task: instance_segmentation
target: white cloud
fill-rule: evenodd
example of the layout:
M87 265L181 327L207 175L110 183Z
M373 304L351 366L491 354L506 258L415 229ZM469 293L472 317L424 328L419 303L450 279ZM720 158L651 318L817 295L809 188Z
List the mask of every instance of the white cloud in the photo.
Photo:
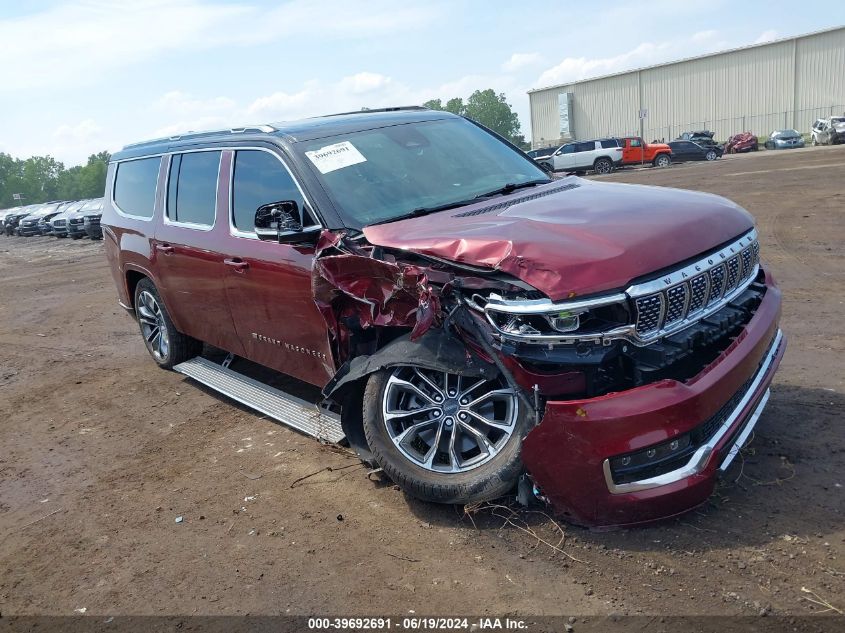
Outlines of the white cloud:
M754 42L754 44L760 44L772 41L778 38L778 31L770 29L763 32L758 36Z
M540 86L544 86L575 81L591 77L615 73L635 67L655 63L665 60L672 47L668 42L656 43L646 42L629 51L615 56L603 58L568 57L555 66L543 72L536 83Z
M535 66L544 62L545 58L539 53L534 52L530 53L515 53L506 61L501 66L502 70L506 72L516 72L525 68Z
M54 132L54 136L61 139L85 142L89 141L93 138L98 137L103 130L94 120L89 118L82 121L75 125L65 124L60 125Z
M691 38L692 41L696 43L706 43L712 41L719 33L715 30L706 30L704 31L696 32Z
M391 83L392 79L378 73L362 72L342 79L339 85L341 90L348 91L353 94L363 94L372 92L383 89Z
M112 2L78 0L18 18L0 19L0 59L4 60L4 75L0 91L15 92L34 87L80 86L100 82L112 71L173 51L196 50L237 45L251 46L281 40L313 43L344 38L360 40L422 27L437 17L439 9L429 5L398 8L387 0L372 0L363 11L357 4L336 0L313 3L306 0L294 0L270 10L234 2L212 3L199 0L116 0Z
M171 91L164 94L154 102L153 106L158 110L186 115L194 115L202 113L223 112L231 111L236 106L236 102L232 99L220 96L206 99L198 98L190 94L179 91Z

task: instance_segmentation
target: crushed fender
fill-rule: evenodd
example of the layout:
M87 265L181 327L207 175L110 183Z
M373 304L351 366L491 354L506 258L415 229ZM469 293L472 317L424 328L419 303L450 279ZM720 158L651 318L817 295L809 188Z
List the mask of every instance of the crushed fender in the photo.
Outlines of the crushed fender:
M433 292L424 268L400 262L388 262L374 257L374 249L365 249L348 240L344 234L325 230L321 235L317 246L315 263L312 273L313 296L335 342L339 361L346 360L350 334L344 324L353 319L364 329L374 326L411 327L410 340L415 340L440 322L440 300Z

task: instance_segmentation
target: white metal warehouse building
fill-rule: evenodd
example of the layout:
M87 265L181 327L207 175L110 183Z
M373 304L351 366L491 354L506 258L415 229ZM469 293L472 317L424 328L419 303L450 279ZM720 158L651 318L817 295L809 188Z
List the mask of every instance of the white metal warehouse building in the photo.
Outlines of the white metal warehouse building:
M720 141L735 133L747 131L763 136L777 129L794 128L806 135L815 119L845 114L845 26L833 29L576 82L529 91L533 148L557 145L572 139L587 139L605 136L640 135L647 140L675 138L684 131L710 129Z

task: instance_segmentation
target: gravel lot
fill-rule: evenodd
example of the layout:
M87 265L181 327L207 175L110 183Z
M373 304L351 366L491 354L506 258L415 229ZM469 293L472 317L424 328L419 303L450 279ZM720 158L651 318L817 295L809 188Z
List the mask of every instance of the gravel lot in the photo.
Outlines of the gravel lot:
M555 523L541 514L523 514L510 525L490 509L467 517L460 508L430 506L406 498L386 482L370 481L358 461L213 394L175 373L160 371L148 358L135 325L118 305L100 242L0 237L0 613L11 614L71 614L84 607L88 614L408 614L610 614L805 614L823 611L815 599L845 611L845 435L845 348L839 328L845 312L845 146L725 157L719 162L617 172L607 180L695 189L725 195L749 209L758 219L764 259L785 292L783 326L790 344L753 442L708 504L680 518L645 529L595 532ZM517 526L521 523L550 544L563 540L557 552Z

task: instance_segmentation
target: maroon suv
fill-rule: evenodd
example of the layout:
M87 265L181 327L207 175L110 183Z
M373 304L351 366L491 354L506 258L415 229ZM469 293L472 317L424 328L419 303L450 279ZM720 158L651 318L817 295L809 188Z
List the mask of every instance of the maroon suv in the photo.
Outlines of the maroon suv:
M786 343L779 329L780 292L759 261L759 246L752 216L732 202L712 195L662 188L602 183L571 177L553 181L522 152L487 129L461 117L418 107L337 115L269 126L195 134L132 145L111 157L102 221L107 253L122 305L136 317L152 358L312 435L350 444L366 462L377 465L409 494L432 502L465 503L494 498L518 486L523 500L531 493L574 522L592 525L630 525L676 514L703 503L758 421ZM319 406L300 401L236 370L243 358L320 387L324 398ZM230 354L222 365L202 356L203 342Z

